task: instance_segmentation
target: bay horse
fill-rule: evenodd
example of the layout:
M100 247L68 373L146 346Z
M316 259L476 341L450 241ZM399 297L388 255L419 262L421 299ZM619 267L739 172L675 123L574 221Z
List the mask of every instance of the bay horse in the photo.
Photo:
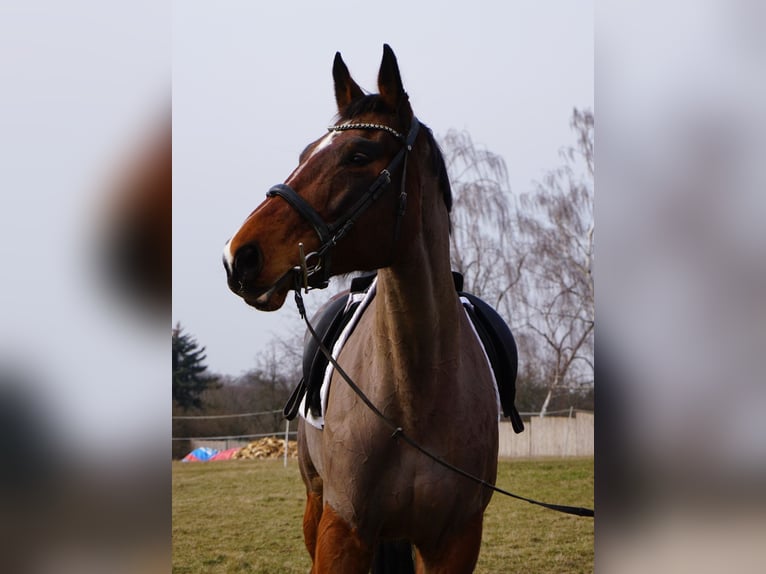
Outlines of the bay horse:
M229 287L255 309L270 311L280 308L302 272L309 286L324 287L331 276L377 269L377 292L337 359L339 363L373 404L415 440L450 463L494 485L496 479L498 443L498 406L490 368L457 296L451 273L449 247L451 192L444 160L431 131L414 116L394 52L385 44L378 76L378 94L366 94L352 78L339 52L334 56L333 73L338 119L328 132L305 148L296 167L283 184L275 185L225 246L224 261ZM422 573L462 573L473 571L479 555L484 512L493 491L440 465L398 439L336 372L332 378L322 430L300 420L298 433L300 473L308 491L302 530L314 573L361 573L386 560L385 549L406 547L405 556Z

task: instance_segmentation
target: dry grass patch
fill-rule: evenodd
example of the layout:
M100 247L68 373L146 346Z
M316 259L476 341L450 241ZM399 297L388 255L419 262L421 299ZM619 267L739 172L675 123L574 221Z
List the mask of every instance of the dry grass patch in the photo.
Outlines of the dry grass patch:
M204 463L173 463L173 572L194 574L247 572L267 574L306 573L311 566L303 541L301 530L305 493L295 461L290 461L286 469L280 461L236 460ZM486 514L482 550L476 573L581 573L593 571L593 520L568 516L495 494ZM575 459L500 461L498 484L513 492L555 503L593 506L593 459Z

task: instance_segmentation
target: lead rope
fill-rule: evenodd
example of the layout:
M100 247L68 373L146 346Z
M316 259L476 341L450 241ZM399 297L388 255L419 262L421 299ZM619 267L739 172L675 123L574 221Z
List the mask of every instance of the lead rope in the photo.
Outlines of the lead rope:
M304 302L300 292L301 284L297 279L295 289L295 299L297 308L311 335L317 343L321 351L351 389L374 414L387 426L393 431L391 437L393 439L400 439L422 453L435 462L467 478L501 494L536 505L567 514L586 517L594 517L594 510L589 508L552 504L539 501L511 493L465 471L453 465L430 451L415 441L404 432L402 428L380 411L370 400L338 363L317 334L307 317Z

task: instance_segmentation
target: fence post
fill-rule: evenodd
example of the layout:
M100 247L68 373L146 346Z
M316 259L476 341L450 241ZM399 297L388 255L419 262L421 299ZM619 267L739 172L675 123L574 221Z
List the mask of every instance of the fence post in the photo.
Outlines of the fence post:
M289 419L286 419L285 433L284 444L284 467L286 468L287 466L288 454L288 447L289 425Z

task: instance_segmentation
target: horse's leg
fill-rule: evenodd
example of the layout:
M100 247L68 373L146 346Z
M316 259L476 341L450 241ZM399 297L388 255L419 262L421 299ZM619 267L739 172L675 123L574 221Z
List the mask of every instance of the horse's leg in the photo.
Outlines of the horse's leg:
M313 491L309 491L307 495L307 500L304 514L303 523L304 542L309 553L313 561L316 551L317 535L320 521L322 514L322 495Z
M443 541L437 548L416 548L416 574L468 574L474 571L479 554L481 544L483 520L483 513L479 513L465 525L461 531Z
M373 556L373 549L359 537L355 529L351 528L343 519L338 516L330 505L325 504L320 520L312 574L363 574L369 571Z
M306 487L307 497L303 520L304 543L313 562L315 555L318 529L323 509L323 482L312 462L308 451L305 424L300 420L298 430L298 458L300 473Z

